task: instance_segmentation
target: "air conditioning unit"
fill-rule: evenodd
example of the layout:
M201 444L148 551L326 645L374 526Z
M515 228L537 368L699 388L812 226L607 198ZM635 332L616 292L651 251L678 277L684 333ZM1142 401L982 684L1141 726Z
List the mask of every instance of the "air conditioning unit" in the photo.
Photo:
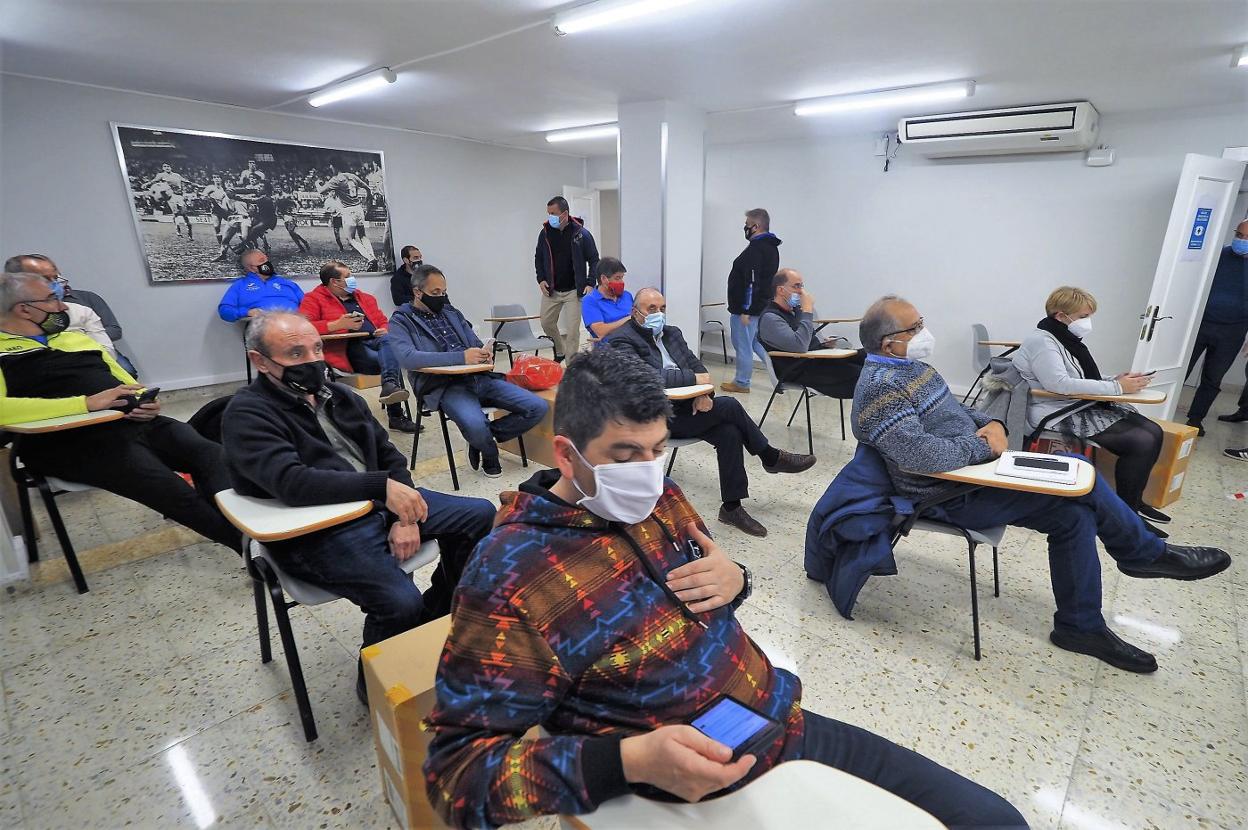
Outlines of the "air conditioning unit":
M923 156L935 158L1086 150L1095 145L1099 126L1099 115L1093 105L1085 101L905 118L900 120L898 130L899 140Z

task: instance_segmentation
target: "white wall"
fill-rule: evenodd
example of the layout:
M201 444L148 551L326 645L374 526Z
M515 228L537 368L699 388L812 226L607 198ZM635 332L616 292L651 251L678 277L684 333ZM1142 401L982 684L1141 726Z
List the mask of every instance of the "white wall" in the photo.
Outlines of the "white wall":
M1101 306L1089 344L1106 374L1126 369L1134 349L1136 319L1145 306L1184 154L1190 152L1220 156L1224 146L1242 144L1248 132L1248 118L1240 107L1227 107L1104 116L1100 139L1117 149L1117 162L1109 168L1086 168L1082 153L929 161L902 149L886 174L868 135L821 140L710 146L707 153L704 227L703 301L724 300L731 261L745 245L741 233L743 211L756 206L770 210L773 230L782 240L781 265L800 269L822 316L857 316L879 295L898 292L918 305L938 339L934 362L954 387L970 384L976 371L971 362L971 323L984 322L995 339L1023 339L1043 315L1043 300L1059 284L1077 284L1094 292Z
M506 148L403 131L350 125L5 75L0 92L0 253L45 251L77 285L103 294L125 326L125 340L146 381L169 389L242 378L242 355L236 329L216 318L216 307L227 282L151 285L147 281L110 130L109 121L213 131L291 141L384 151L395 245L419 244L427 261L446 269L454 302L474 321L488 314L490 304L521 302L536 313L538 299L532 267L533 249L549 197L568 183L585 183L582 158ZM369 278L360 283L390 308L387 279Z

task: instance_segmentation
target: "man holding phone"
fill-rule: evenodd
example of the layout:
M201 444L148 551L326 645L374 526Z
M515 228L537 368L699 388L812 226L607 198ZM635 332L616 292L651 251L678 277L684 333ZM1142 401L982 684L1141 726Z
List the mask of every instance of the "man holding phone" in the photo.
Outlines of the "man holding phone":
M186 423L162 416L155 389L144 389L99 344L84 334L64 330L70 321L64 305L41 276L27 273L0 274L0 425L113 409L128 412L122 420L63 431L21 436L18 446L23 463L43 474L102 488L140 503L237 552L240 548L240 535L215 506L214 494L230 486L220 445L202 437ZM195 487L189 486L177 473L190 473Z
M425 767L430 801L446 821L457 827L497 826L548 813L581 814L627 792L693 801L744 786L780 762L802 758L827 764L881 786L954 826L1026 827L1023 817L1002 797L884 738L802 709L800 679L773 664L744 631L733 612L749 596L752 574L721 551L680 489L663 475L670 406L656 372L633 353L597 350L573 358L559 387L555 411L555 469L539 472L514 492L504 493L494 532L477 546L456 590L451 631L439 664L436 705L427 722L434 733ZM521 736L540 725L552 736L532 741Z

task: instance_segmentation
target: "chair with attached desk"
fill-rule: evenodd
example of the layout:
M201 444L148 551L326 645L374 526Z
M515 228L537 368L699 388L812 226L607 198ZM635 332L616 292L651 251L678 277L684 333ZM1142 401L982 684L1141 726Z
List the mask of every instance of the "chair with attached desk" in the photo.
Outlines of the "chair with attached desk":
M766 351L763 363L767 373L773 385L773 391L758 424L760 430L776 396L790 390L801 390L802 395L795 406L786 425L790 427L799 407L805 402L809 453L813 455L813 430L810 411L810 398L823 394L797 381L782 381L778 378L772 358L777 357L800 359L845 359L857 354L857 350L847 349L825 349L802 353L775 351ZM842 440L846 439L844 399L838 398Z
M1088 407L1097 402L1112 402L1130 404L1152 405L1164 403L1169 396L1162 391L1145 388L1133 393L1116 395L1078 394L1060 394L1041 389L1032 389L1029 394L1037 398L1058 399L1069 399L1073 402L1042 419L1035 429L1028 433L1023 444L1024 448L1030 448L1050 430L1050 424L1055 424L1068 415ZM1094 449L1098 446L1088 438L1080 438L1081 445Z
M665 392L669 400L674 401L689 400L714 391L714 384L697 384L692 386L667 388ZM680 448L703 442L702 438L693 437L685 438L669 437L666 445L669 451L669 460L665 474L670 477Z
M991 361L994 356L991 351L992 347L1005 347L1004 351L994 357L1001 358L1009 356L1021 346L1021 341L1002 341L990 339L985 325L977 323L972 325L973 333L972 347L973 353L973 365L982 368L973 384L968 390L962 401L965 405L972 394L982 384L984 376L991 370ZM974 406L983 390L981 387L969 405Z
M721 345L724 363L727 364L728 360L726 348L726 336L724 323L717 319L712 319L706 318L704 311L703 318L700 322L700 340L708 334L718 333L721 338ZM703 310L721 306L726 306L726 302L717 302L715 303L704 303L701 307Z
M408 373L412 389L418 388L416 375L420 374L456 376L495 371L493 364L467 365L429 367ZM440 406L436 411L438 415L445 446L446 456L454 490L459 491L459 484L456 464L449 434L448 418ZM413 437L413 444L408 468L414 470L419 446L421 430L421 420L427 411L423 396L418 395L416 406L416 431ZM523 435L516 438L521 457L522 466L528 468L528 459L524 444ZM482 411L489 416L500 410L494 407L483 406Z
M371 501L362 501L301 507L290 507L274 500L243 496L231 489L216 494L216 501L223 514L243 534L243 548L248 551L245 563L252 581L262 664L272 662L268 617L264 595L267 590L272 604L305 737L310 742L317 738L316 726L288 611L300 605L320 605L339 599L332 591L315 586L286 574L272 557L265 543L294 539L316 531L340 525L366 515L375 507ZM408 575L439 558L439 545L435 539L423 543L414 555L399 565Z
M92 491L92 486L53 477L46 477L24 465L15 446L10 459L11 474L18 487L19 504L23 528L22 532L30 562L37 562L39 557L29 492L32 488L38 490L78 592L82 594L89 590L74 548L55 500L57 496L72 492ZM112 409L4 426L3 430L20 435L45 434L115 421L124 417L122 412Z
M509 363L514 362L514 353L532 350L536 356L543 349L550 348L554 357L556 346L547 335L540 335L533 331L531 321L541 318L536 315L529 315L521 304L502 304L491 306L491 317L485 318L485 322L493 323L494 353L505 349L509 356Z

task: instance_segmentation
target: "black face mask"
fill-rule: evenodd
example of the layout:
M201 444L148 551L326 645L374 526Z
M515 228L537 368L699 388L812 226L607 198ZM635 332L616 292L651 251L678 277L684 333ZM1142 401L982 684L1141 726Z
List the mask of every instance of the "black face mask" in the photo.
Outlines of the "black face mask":
M315 395L322 389L326 381L326 362L322 360L316 360L284 367L281 383L297 393Z
M422 295L421 302L432 312L436 314L441 312L444 307L449 301L449 295L433 296L435 295Z
M419 267L424 264L422 259L415 259L410 264L412 269Z
M752 235L751 230L751 226L745 225L743 228L744 236L748 241Z
M40 328L45 334L50 335L58 334L64 331L68 328L70 321L69 315L67 311L56 311L54 312L49 312L42 321L38 324Z
M266 276L270 276L274 274L274 270L272 264L268 262L266 262L257 267L256 272L261 275Z

